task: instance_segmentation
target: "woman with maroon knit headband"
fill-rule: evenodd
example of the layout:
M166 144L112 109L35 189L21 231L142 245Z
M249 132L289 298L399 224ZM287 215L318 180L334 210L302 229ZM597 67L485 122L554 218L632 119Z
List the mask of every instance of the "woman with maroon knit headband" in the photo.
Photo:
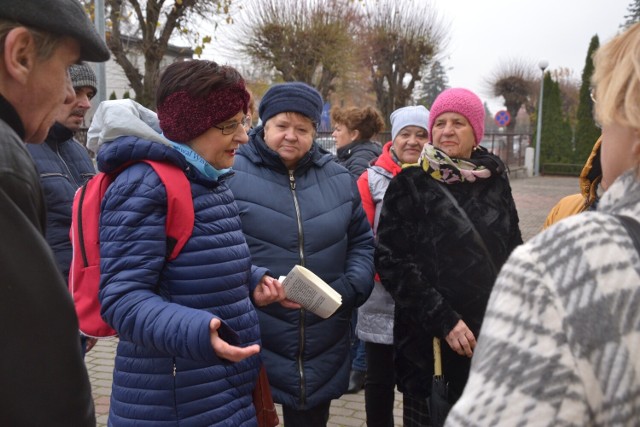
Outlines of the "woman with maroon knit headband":
M196 426L223 425L257 425L252 395L260 366L260 332L254 304L260 306L284 300L284 292L280 283L266 275L267 269L252 266L250 253L241 229L238 207L227 184L237 149L248 140L247 106L249 99L244 80L235 69L208 61L193 60L170 64L160 77L157 93L157 114L130 100L106 101L99 106L89 132L89 145L101 145L97 158L100 171L118 173L102 201L100 226L101 282L100 298L103 318L116 330L120 337L114 369L109 425L128 426L137 424ZM165 231L168 192L153 168L142 160L169 163L184 174L190 187L195 217L192 234L176 258L166 260L171 241Z

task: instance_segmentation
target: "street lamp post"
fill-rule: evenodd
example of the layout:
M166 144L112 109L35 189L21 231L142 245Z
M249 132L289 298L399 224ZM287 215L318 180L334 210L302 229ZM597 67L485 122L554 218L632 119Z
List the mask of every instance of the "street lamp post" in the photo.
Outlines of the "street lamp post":
M104 0L94 0L95 25L98 33L101 38L106 41L105 32L105 13ZM96 64L97 84L98 82L97 98L98 104L106 99L106 66L104 62L99 62Z
M534 171L534 176L540 176L540 163L541 141L542 114L544 82L545 70L549 65L547 60L540 60L538 65L542 72L541 81L539 100L537 123L536 142L536 146L534 164L535 162Z

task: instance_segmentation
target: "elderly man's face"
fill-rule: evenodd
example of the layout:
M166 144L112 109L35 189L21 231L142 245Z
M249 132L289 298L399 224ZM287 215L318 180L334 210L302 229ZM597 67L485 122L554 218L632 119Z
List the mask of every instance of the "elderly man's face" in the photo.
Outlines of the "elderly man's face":
M25 142L42 143L60 111L61 104L69 105L75 101L76 97L72 87L68 71L69 67L78 61L80 53L80 47L78 42L71 38L65 37L49 58L43 60L36 57L34 65L30 71L26 83L25 98L20 101L22 108L18 109L25 128Z

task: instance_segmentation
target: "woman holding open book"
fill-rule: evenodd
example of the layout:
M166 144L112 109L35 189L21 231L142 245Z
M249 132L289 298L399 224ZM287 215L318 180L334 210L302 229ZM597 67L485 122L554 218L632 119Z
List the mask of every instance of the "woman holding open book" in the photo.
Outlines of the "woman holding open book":
M323 102L319 92L304 83L293 82L276 85L268 90L259 105L259 114L262 124L251 131L249 143L239 149L234 168L236 173L230 181L240 212L244 232L254 263L268 268L275 277L287 275L296 264L309 269L340 294L343 304L326 320L307 310L270 306L258 310L262 336L263 355L275 401L282 404L285 426L325 426L328 420L331 400L340 397L347 389L350 369L349 342L351 312L363 303L371 292L373 284L373 240L370 227L362 208L355 183L348 171L334 162L333 157L314 144L314 136L321 117Z

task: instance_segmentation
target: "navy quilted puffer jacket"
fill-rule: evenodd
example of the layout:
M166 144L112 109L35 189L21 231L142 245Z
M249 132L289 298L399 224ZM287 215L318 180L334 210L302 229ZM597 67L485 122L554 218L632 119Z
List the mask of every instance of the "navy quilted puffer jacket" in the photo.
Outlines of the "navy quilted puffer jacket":
M76 190L95 174L95 168L85 147L73 139L73 135L71 131L59 123L55 123L50 130L46 140L43 144L26 144L40 176L40 180L47 204L47 215L46 238L54 253L58 267L64 278L68 279L72 255L72 247L69 235L71 225L73 200Z
M126 163L143 158L173 162L183 168L191 184L195 214L193 234L177 258L169 262L165 261L166 243L165 225L167 201L165 188L151 167L143 163L135 163L119 174L107 191L102 206L100 230L102 315L120 336L115 363L109 420L109 426L256 426L252 395L260 363L257 355L236 363L218 359L210 342L209 323L214 316L222 320L221 337L234 345L245 346L260 342L258 317L250 299L251 263L249 250L242 233L238 209L231 192L225 184L206 178L188 164L180 153L166 145L135 137L120 137L103 145L98 156L98 166L101 171L113 170Z
M350 369L349 344L349 324L353 310L365 302L373 288L373 239L371 229L363 210L354 180L347 170L333 161L333 157L314 144L306 157L301 160L294 171L289 172L276 152L268 148L263 139L262 127L258 127L250 136L250 142L240 148L234 166L235 174L229 181L239 207L245 234L255 264L267 267L276 277L287 274L294 265L301 263L319 276L341 294L343 304L330 318L323 319L305 310L286 309L275 303L259 309L263 346L263 355L275 400L288 406L301 409L311 408L340 396L346 391Z

